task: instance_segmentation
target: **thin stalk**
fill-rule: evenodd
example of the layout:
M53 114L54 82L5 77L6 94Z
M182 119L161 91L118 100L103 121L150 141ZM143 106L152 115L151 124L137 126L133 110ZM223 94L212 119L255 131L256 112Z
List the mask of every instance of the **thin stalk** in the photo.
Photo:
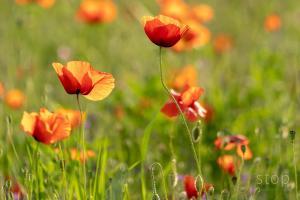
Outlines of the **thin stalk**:
M293 162L294 168L295 184L295 190L296 200L299 200L298 190L298 186L297 173L296 157L295 148L295 142L293 139L292 143L293 153Z
M38 153L39 149L39 143L37 143L36 146L34 156L35 154L35 168L34 166L35 170L36 176L35 175L37 189L36 198L39 199L40 189L39 174L39 157Z
M162 63L162 47L159 47L159 54L160 62L159 66L160 72L160 77L162 85L165 90L169 96L171 96L172 99L180 113L182 120L183 123L187 131L188 135L188 136L193 153L193 154L197 167L198 172L201 176L201 170L200 163L198 159L197 155L193 141L191 131L190 131L186 120L184 116L183 112L180 107L174 96L172 94L169 89L165 83L163 78Z
M243 168L244 162L244 157L243 155L241 165L239 170L238 173L236 185L234 193L233 199L238 199L239 191L240 184L241 174Z
M85 157L85 136L83 128L83 121L82 110L79 98L79 94L77 94L76 97L78 108L80 112L80 130L82 138L81 139L82 145L82 149L84 157ZM83 160L83 168L84 184L84 192L83 190L84 199L86 199L86 189L87 187L86 183L87 179L86 174L86 162L84 158Z
M63 153L61 145L59 142L59 148L61 155L62 172L63 176L63 181L62 179L63 183L63 187L66 188L68 188L65 169L65 165L64 161L65 163L64 155L64 151ZM66 191L65 190L64 199L68 199L65 197L67 197L66 193L68 192Z

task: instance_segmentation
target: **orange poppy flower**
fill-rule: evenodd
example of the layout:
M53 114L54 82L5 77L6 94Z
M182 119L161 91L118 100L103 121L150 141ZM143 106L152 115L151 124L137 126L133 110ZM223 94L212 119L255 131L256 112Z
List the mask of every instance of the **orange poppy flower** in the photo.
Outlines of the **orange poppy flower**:
M21 91L17 89L11 89L13 90L9 90L5 95L5 101L8 106L14 109L18 109L22 107L24 104L25 100L25 96L22 91Z
M72 61L67 63L64 67L61 63L54 63L52 64L65 90L69 94L81 94L88 99L94 101L101 100L107 97L111 92L115 85L113 76L111 74L94 70L90 64L91 63L80 61Z
M233 43L232 45L232 40L230 36L224 34L220 34L214 39L213 43L213 47L215 51L215 52L220 54L228 51L232 49Z
M237 154L245 160L248 160L252 158L252 152L250 148L249 147L249 142L248 138L242 135L228 135L226 136L221 136L216 139L215 142L214 142L217 149L223 149L228 151L233 149L236 148L237 152ZM245 147L245 151L243 154L242 147L243 146Z
M78 10L77 15L79 19L85 22L90 23L108 23L113 21L116 17L117 13L117 9L114 3L110 0L83 0Z
M281 27L281 22L282 24L280 16L276 14L272 14L268 16L267 16L264 23L264 27L266 31L271 32L278 31Z
M185 116L189 121L193 122L197 121L200 117L204 118L206 113L205 109L201 106L199 102L197 101L203 93L205 91L201 88L197 87L190 87L181 93L178 93L173 90L171 90L172 95L173 95L180 107ZM163 107L160 111L169 117L174 117L179 115L180 113L172 99L170 99Z
M190 65L186 65L186 66L181 69L181 70L176 73L174 80L172 83L172 87L175 89L179 90L185 88L189 86L193 86L197 85L197 71L195 67L196 66Z
M163 1L159 2L160 6L160 13L163 15L182 21L188 18L190 14L189 7L184 1L180 0L166 0L168 1Z
M3 98L5 93L5 88L3 83L1 81L0 84L0 98Z
M205 193L207 193L214 189L214 186L212 184L208 183L204 183L200 193L201 193L201 196L204 197ZM205 198L204 198L202 199L207 199Z
M49 8L53 6L55 2L55 0L16 0L16 3L20 5L22 5L30 3L36 3L40 6L44 8Z
M68 118L71 124L72 129L73 128L77 127L81 124L81 120L80 111L76 110L66 109L61 108L61 109L56 110L56 112L64 115ZM84 112L83 115L83 119L85 115L85 114Z
M210 5L204 4L200 4L192 7L192 13L193 17L199 21L199 22L203 23L208 22L212 20L214 16L214 12Z
M228 173L233 176L235 175L235 168L234 161L234 157L230 155L224 155L220 157L219 157L217 161L218 164L222 170Z
M173 46L173 50L177 51L178 52L186 50L189 50L194 48L198 48L203 46L209 42L211 37L210 31L205 27L200 24L194 20L190 20L185 23L189 26L189 28L186 32L186 33L183 37L177 44Z
M170 47L174 45L183 37L185 33L188 29L188 26L182 24L178 21L172 18L166 16L160 15L155 17L148 16L144 16L142 20L144 26L144 30L149 39L155 44L161 47Z
M39 142L46 144L52 144L58 141L62 140L66 138L70 135L71 129L71 123L65 115L57 113L52 113L47 110L48 109L42 108L41 108L39 113L30 113L24 112L21 123L21 129L25 132L33 137Z
M92 158L96 156L95 152L91 150L87 150L86 149L85 154L81 151L79 151L75 148L72 148L70 152L71 158L73 160L79 161L83 163L84 162L90 158Z
M196 182L193 176L187 176L189 175L185 176L184 177L184 188L188 199L192 199L193 198L197 199L198 197L198 192L196 186Z

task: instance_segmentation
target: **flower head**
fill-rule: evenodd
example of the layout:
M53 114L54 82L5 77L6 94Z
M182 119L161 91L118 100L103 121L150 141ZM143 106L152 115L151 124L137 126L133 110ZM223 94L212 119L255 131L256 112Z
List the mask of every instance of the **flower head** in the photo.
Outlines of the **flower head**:
M272 15L267 16L264 23L264 27L267 32L273 32L278 31L281 27L281 19L279 15L275 14L270 14Z
M193 198L197 199L198 197L198 192L196 186L196 182L193 176L190 176L188 175L184 177L184 188L188 199L192 199Z
M177 72L176 72L174 80L172 82L172 87L177 90L180 90L187 87L192 86L196 86L197 84L198 79L197 78L197 71L195 67L196 66L190 65L186 65Z
M71 124L67 117L65 115L58 113L52 113L47 110L48 109L42 108L41 108L39 113L34 113L36 112L30 113L24 112L21 122L21 129L29 135L33 137L39 142L46 144L52 144L58 141L62 140L66 138L70 135L71 129Z
M221 169L226 172L233 176L235 175L235 168L236 170L234 163L234 157L230 155L222 155L224 156L219 157L217 161L217 162Z
M208 22L212 20L214 16L214 12L211 6L210 6L206 4L198 4L200 5L196 5L192 7L192 11L194 18L198 20L199 22L203 23Z
M13 90L9 90L5 95L5 101L8 106L14 109L18 109L22 107L25 101L25 97L24 93L20 90L16 89L11 89Z
M90 158L92 158L96 156L95 152L91 150L86 150L84 154L83 151L79 151L75 148L72 148L70 151L70 155L72 160L74 160L82 162L82 163L86 161Z
M213 44L214 51L219 54L226 52L232 49L233 44L232 39L231 37L225 34L221 34L217 35L214 39Z
M113 76L111 74L94 70L90 63L81 61L71 61L64 66L59 63L54 63L52 64L65 90L69 94L81 94L88 99L94 101L101 100L107 97L111 92L115 85Z
M249 147L249 142L248 138L242 135L227 135L225 136L219 136L215 141L215 147L218 149L223 149L227 151L231 150L235 148L236 148L237 154L241 157L246 160L248 160L252 158L252 152L250 148ZM242 146L244 146L245 150L243 153L242 149Z
M193 122L197 121L200 117L204 118L206 113L205 109L201 106L199 102L197 101L203 93L205 91L201 88L197 87L190 87L186 89L181 93L178 93L173 90L171 90L172 95L173 95L180 107L185 116L189 121ZM181 112L177 109L176 105L173 101L173 99L170 99L163 107L160 112L162 112L169 117L173 117L178 116Z
M144 16L142 20L142 22L144 26L144 30L149 39L155 44L161 47L171 47L175 45L183 36L188 29L188 26L182 24L178 21L172 18L162 15L160 15L155 17L149 16Z
M79 19L85 22L90 23L108 23L113 21L116 17L117 13L117 9L113 1L109 0L83 0L78 10L77 15Z

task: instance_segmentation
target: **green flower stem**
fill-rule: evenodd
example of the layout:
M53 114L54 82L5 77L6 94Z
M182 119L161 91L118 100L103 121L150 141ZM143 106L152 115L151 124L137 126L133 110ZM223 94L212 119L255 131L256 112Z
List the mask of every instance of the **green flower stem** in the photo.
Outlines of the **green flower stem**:
M172 99L180 113L182 120L183 124L184 124L187 131L188 136L193 153L194 158L197 166L197 169L200 176L201 174L201 169L200 164L195 148L193 141L191 132L189 128L186 120L184 116L183 112L180 107L174 96L172 94L169 89L165 83L163 78L162 63L162 47L159 47L159 54L160 62L159 66L160 70L160 76L161 82L163 87L167 93Z

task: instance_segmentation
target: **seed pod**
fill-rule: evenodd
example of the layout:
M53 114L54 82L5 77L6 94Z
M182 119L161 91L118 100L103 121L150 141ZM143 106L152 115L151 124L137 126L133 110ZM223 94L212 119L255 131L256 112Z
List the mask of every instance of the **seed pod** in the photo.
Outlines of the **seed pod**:
M290 133L290 137L292 141L292 143L295 139L296 132L293 130L291 130Z
M194 143L197 143L200 139L202 134L202 130L200 120L194 128L193 127L192 134Z

